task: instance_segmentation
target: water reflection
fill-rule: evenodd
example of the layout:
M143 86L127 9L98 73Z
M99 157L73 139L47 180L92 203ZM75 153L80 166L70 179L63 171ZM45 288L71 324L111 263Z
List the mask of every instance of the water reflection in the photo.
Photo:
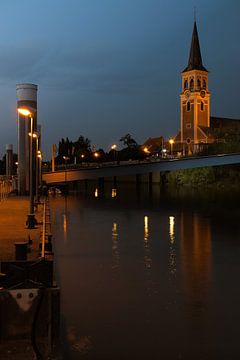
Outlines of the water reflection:
M184 292L190 301L195 301L203 303L205 302L208 295L212 274L212 260L211 229L209 219L200 217L198 213L182 213L181 216L180 241L180 257L183 280Z
M63 239L65 243L67 241L67 237L68 233L67 235L68 219L68 211L67 200L67 196L65 196L64 199L64 205L63 222Z
M63 215L63 230L64 236L66 239L67 231L67 215L65 212Z
M144 241L148 241L149 234L148 223L148 216L144 216Z
M115 221L112 225L112 254L113 262L112 269L115 270L119 269L119 257L118 240L118 236L117 227L118 227L116 222Z
M170 241L169 248L169 272L171 276L174 276L176 273L176 257L175 238L175 217L173 216L169 216L169 237Z
M149 218L148 216L144 216L144 262L145 268L146 270L150 270L152 266L152 261L150 245L149 240Z
M231 317L224 304L234 303L234 316L240 320L240 311L237 305L240 300L240 292L235 282L239 269L239 246L233 249L231 241L236 240L236 233L222 234L224 226L212 210L212 217L205 217L210 206L194 206L185 201L173 201L165 196L161 201L155 195L149 200L148 187L138 196L131 186L122 189L118 187L117 197L113 197L112 184L104 186L105 195L97 198L93 197L96 187L95 183L91 188L89 197L69 198L68 207L71 211L71 225L67 216L65 229L70 240L66 246L60 241L56 241L56 255L63 300L62 310L68 327L74 326L69 338L74 355L65 358L76 359L80 352L89 351L88 358L97 359L162 359L166 360L179 359L235 359L226 355L237 348L238 336L238 327L231 328L231 335L225 334L227 341L220 341L224 351L219 350L219 337L223 340L223 334L219 329L219 317L223 326L228 325L232 326ZM55 239L63 239L62 226L59 226L64 206L64 198L61 204L54 199L53 208L56 212L54 229ZM215 346L213 357L209 349ZM229 288L229 282L236 285Z
M112 195L111 193L112 198L115 198L117 195L117 189L116 188L112 188Z
M169 219L169 231L170 241L173 245L174 242L175 234L175 218L174 216L170 216Z

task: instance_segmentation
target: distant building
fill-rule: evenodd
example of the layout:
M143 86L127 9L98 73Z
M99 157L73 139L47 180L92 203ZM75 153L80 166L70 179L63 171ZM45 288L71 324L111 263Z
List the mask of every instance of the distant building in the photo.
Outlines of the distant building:
M196 22L194 22L189 58L187 67L182 71L182 89L180 95L180 130L174 140L176 150L181 150L184 154L186 153L191 154L199 151L201 144L207 144L215 142L215 135L217 130L238 129L240 130L240 120L217 117L210 117L210 100L211 94L209 90L208 77L208 70L203 66Z
M164 144L164 140L162 136L154 138L148 138L142 145L143 150L146 149L153 155L153 154L157 154L161 153Z

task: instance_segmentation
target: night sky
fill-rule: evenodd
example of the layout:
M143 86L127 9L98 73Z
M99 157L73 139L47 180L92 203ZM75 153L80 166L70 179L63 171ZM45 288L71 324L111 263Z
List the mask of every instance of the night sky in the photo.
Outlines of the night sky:
M179 95L181 88L181 72L187 64L194 18L194 6L197 5L197 23L204 66L209 70L209 88L212 94L211 103L211 115L240 118L239 86L240 82L240 44L239 40L240 28L240 0L234 0L167 0L0 0L0 155L4 154L5 144L12 143L17 152L16 84L28 82L39 85L38 100L38 122L42 124L43 148L45 158L49 158L51 143L57 143L64 136L74 141L81 135L88 137L95 146L108 150L111 144L119 142L120 137L129 132L139 144L149 137L163 136L168 137L176 134L180 125Z

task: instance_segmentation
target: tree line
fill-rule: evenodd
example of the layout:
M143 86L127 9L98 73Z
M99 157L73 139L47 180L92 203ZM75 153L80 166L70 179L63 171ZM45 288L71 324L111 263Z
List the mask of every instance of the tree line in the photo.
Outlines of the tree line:
M120 161L132 159L143 159L146 155L143 153L142 148L130 134L126 134L118 140L123 144L124 148L119 151L116 146L112 146L109 150L105 152L102 148L97 149L91 145L91 140L88 138L80 135L77 141L70 141L68 137L60 139L57 149L57 156L55 157L55 161L57 165L68 163L74 163L104 161Z

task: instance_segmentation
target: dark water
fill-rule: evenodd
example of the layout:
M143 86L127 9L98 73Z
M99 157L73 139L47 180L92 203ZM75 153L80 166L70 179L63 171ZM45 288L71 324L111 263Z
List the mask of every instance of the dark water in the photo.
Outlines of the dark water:
M76 196L56 197L51 200L57 279L61 288L64 354L64 359L121 360L135 359L192 360L224 359L225 360L240 359L240 226L239 193L215 193L205 190L200 193L188 191L181 193L174 191L169 193L161 192L157 185L150 191L146 185L136 189L134 185L126 185L119 188L116 196L110 185L105 188L105 193L96 193L93 185L87 193Z

